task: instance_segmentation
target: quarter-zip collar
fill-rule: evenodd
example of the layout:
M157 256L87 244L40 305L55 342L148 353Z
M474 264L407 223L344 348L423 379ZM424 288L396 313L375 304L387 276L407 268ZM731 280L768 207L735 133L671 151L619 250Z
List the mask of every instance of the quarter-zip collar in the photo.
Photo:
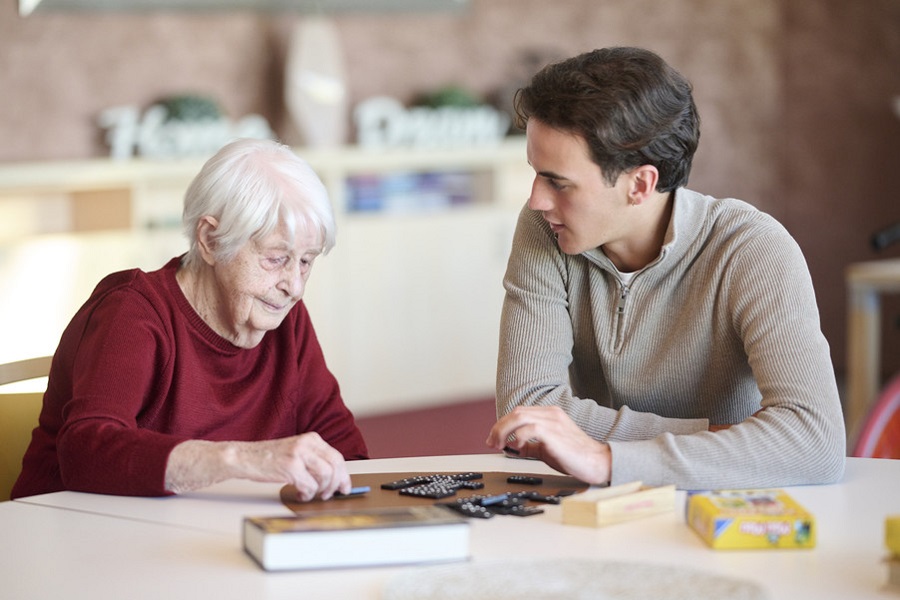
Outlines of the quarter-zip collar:
M688 254L691 248L702 236L703 231L709 227L707 220L713 198L692 191L685 188L680 188L674 193L672 214L659 255L645 267L637 271L632 281L662 278L673 269L679 259ZM595 248L582 253L585 258L617 277L618 270L601 248Z

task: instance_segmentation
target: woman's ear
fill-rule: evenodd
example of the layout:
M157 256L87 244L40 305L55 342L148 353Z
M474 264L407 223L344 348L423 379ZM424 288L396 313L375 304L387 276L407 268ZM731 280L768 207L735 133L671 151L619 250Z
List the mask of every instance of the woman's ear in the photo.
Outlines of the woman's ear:
M216 241L213 234L219 225L217 219L211 216L204 216L197 222L197 248L202 259L209 265L214 265L216 261L216 255L215 251Z
M659 174L657 168L651 165L642 165L632 170L629 174L629 186L628 193L630 205L640 205L654 193L659 179Z

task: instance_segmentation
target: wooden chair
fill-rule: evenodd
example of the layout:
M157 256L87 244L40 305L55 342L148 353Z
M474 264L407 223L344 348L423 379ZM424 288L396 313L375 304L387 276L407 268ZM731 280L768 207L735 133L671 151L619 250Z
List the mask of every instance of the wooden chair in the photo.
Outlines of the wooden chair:
M26 392L4 393L0 387L0 501L8 500L11 489L21 470L23 456L30 441L32 432L38 423L38 417L42 406L43 392ZM48 376L52 357L40 357L0 365L0 386L8 384Z
M871 411L863 427L851 456L861 457L900 459L900 374L888 382Z

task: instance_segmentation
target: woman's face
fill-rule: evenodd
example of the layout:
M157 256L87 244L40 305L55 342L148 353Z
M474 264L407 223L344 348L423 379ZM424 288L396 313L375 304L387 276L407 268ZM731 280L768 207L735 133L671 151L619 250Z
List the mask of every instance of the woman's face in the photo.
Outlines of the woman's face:
M319 234L298 223L295 239L291 240L286 228L282 225L265 237L250 241L242 247L235 257L225 262L213 263L212 290L207 290L206 297L212 299L210 315L202 315L210 326L238 347L249 348L257 346L267 331L276 329L294 305L301 299L315 259L321 252L322 242Z

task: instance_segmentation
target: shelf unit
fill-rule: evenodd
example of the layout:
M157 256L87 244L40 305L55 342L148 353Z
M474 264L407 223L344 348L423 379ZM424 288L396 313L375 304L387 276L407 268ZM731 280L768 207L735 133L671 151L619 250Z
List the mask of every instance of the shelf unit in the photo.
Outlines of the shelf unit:
M493 395L503 276L517 213L529 194L532 178L522 138L511 138L498 145L455 149L401 149L374 151L354 147L296 150L312 165L328 188L335 210L338 228L337 247L317 264L305 295L329 365L340 381L346 401L357 415L370 415ZM13 337L0 348L0 361L52 352L65 325L102 275L124 268L154 269L186 248L180 232L181 204L184 191L203 161L95 160L0 165L0 279L0 326ZM362 213L347 211L346 181L349 176L403 172L460 172L472 172L478 184L474 203L439 210Z

